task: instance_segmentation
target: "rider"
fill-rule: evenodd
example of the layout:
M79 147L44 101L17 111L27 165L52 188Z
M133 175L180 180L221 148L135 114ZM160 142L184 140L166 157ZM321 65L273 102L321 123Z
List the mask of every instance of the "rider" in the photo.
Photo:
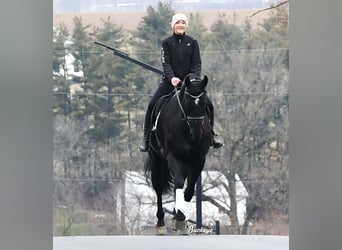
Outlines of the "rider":
M176 86L184 79L187 74L192 73L200 77L201 71L201 60L199 46L196 40L190 36L186 35L185 32L188 25L187 17L181 13L177 13L172 17L171 26L173 30L173 34L164 40L162 42L162 52L161 50L163 72L162 81L159 85L154 95L149 102L145 117L144 130L144 137L139 146L139 151L143 152L147 152L149 147L148 138L148 134L151 128L151 116L153 108L155 104L161 96L166 95L173 91ZM223 143L213 131L214 119L214 111L213 106L210 100L208 100L208 107L210 111L210 123L212 127L213 138L212 147L217 148L223 146Z

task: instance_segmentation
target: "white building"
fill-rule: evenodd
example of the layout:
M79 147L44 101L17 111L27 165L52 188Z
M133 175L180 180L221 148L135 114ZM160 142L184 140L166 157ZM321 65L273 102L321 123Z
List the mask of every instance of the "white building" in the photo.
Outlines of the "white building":
M72 53L68 51L68 47L69 49L73 44L73 42L68 40L64 43L64 47L66 48L66 53L64 57L64 69L63 66L60 67L59 74L65 76L65 79L68 80L73 80L74 77L83 77L84 75L80 65L79 67L75 67L75 58Z

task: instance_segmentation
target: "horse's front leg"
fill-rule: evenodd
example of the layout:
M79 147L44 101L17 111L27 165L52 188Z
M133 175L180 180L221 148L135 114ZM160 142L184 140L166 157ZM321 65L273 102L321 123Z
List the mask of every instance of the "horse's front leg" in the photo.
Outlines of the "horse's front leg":
M196 185L197 180L200 175L202 170L203 170L204 165L204 161L200 162L200 163L189 168L188 173L187 180L187 184L186 188L184 192L184 200L187 215L187 219L189 219L190 208L190 204L191 200L194 195L195 183Z
M189 168L187 180L187 186L184 192L184 199L186 203L190 203L191 200L194 194L194 191L195 185L199 176L200 176L201 172L203 169L204 163L201 163L195 167Z
M190 203L185 201L184 198L183 188L180 188L180 186L175 186L175 197L175 213L173 221L173 229L177 231L178 234L186 235L190 234L189 233L187 225L187 221L189 217ZM181 186L184 186L184 177L183 180L183 185Z
M175 214L173 220L173 229L176 230L180 234L188 234L187 224L186 220L189 216L189 209L190 203L185 202L183 189L186 176L187 176L187 166L178 161L174 158L169 158L169 162L170 170L172 171L174 180L174 184L175 206Z
M186 213L183 188L184 187L185 177L184 168L182 168L180 163L175 165L174 166L174 185L175 205L175 210L176 214L175 214L174 218L179 221L184 221L186 218Z

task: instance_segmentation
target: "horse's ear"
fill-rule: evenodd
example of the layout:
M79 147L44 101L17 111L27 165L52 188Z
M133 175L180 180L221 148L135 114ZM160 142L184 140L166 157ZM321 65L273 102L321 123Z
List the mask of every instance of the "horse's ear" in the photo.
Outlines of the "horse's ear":
M208 80L208 79L207 75L205 75L202 81L202 83L204 86L205 88L207 86Z

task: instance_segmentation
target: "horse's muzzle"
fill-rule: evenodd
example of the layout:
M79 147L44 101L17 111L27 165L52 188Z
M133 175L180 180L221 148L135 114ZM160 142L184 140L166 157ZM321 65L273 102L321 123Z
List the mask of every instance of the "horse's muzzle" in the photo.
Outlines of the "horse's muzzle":
M190 135L192 139L193 140L197 140L201 139L203 132L203 126L205 118L204 116L194 117L187 116L187 122L189 127Z

